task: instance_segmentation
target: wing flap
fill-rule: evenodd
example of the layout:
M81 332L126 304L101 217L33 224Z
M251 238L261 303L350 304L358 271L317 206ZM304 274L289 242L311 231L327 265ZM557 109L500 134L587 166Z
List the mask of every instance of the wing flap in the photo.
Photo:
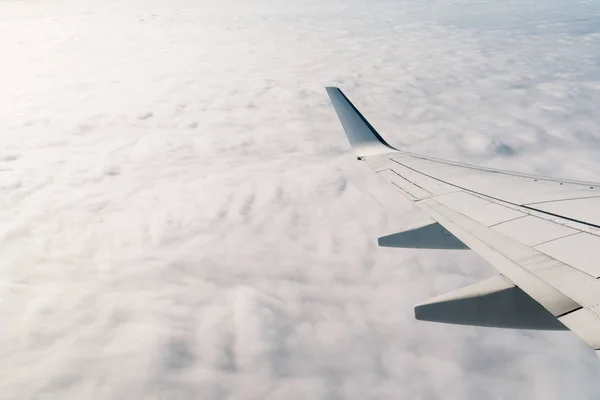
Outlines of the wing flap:
M579 336L583 341L596 350L600 350L600 319L597 314L585 308L581 308L563 316L559 317L560 322L569 328L573 332Z
M575 231L577 234L567 236L535 246L536 249L589 275L595 278L600 278L600 237L592 235L587 233Z
M580 233L580 231L558 224L532 216L525 216L521 218L514 219L493 225L494 230L512 238L528 246L534 246L549 242L563 237Z
M434 298L415 306L415 318L419 320L464 325L524 329L549 330L566 330L568 329L543 307L524 292L503 276L499 275L474 284Z
M577 302L539 278L520 264L525 260L534 260L540 253L509 238L437 202L433 199L426 199L418 204L445 228L471 249L475 251L515 284L537 301L555 316L563 315L580 307ZM539 265L540 261L530 264L531 267Z

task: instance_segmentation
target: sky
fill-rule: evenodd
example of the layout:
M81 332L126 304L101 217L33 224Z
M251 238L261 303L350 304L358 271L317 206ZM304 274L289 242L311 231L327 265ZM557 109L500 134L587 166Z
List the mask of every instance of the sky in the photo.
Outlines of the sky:
M0 2L0 388L2 399L463 399L600 399L600 363L592 350L570 332L537 332L463 327L414 321L413 304L494 275L496 271L473 252L403 250L377 247L377 238L423 221L426 217L355 159L323 87L338 85L393 146L458 161L588 181L600 181L600 117L600 5L594 1L402 0L255 0L120 0L5 0Z

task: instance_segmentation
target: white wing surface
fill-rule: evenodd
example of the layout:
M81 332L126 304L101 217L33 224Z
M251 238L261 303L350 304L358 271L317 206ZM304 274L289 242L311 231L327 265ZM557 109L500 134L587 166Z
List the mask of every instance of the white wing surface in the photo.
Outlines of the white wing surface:
M434 248L471 248L499 271L499 276L436 298L415 307L415 316L421 320L472 325L536 329L570 329L595 350L600 350L600 220L600 183L566 180L511 172L457 163L395 149L382 138L338 88L328 87L327 91L351 144L356 151L359 159L373 169L380 177L394 186L398 192L416 204L434 220L429 224L379 239L380 244L395 247Z

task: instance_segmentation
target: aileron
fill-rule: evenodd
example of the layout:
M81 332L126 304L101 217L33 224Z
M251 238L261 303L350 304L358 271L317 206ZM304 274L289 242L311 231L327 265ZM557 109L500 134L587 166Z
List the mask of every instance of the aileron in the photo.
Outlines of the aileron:
M579 231L539 218L532 216L527 216L523 218L518 218L494 225L493 230L504 234L528 246L533 246L538 245L556 240L560 238L579 233Z
M575 235L565 237L546 243L541 244L535 247L535 248L551 257L567 264L595 278L600 278L600 237L581 232ZM599 302L600 300L600 291L599 293Z

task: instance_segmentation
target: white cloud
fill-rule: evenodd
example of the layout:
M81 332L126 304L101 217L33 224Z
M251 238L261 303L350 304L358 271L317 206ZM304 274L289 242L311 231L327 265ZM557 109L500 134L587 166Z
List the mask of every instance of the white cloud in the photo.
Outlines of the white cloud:
M571 334L501 331L414 322L411 305L495 273L474 254L401 251L376 247L376 238L419 220L422 216L354 160L322 87L338 83L380 131L396 144L458 160L597 181L598 120L594 110L600 99L597 65L599 37L594 17L578 18L598 6L547 2L542 10L498 2L296 2L180 1L136 2L5 2L0 5L0 227L1 278L0 291L0 391L6 399L51 398L239 399L336 398L594 398L600 387L596 379L600 366L590 350Z

